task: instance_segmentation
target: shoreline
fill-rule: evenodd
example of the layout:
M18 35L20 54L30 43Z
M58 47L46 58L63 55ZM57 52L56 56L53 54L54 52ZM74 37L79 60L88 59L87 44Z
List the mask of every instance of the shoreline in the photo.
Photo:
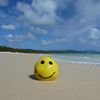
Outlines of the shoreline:
M38 53L40 54L36 53L26 53L12 52L0 52L0 54L6 54L19 55L36 55L41 56L50 55L54 57L52 58L56 60L55 61L59 62L68 63L82 64L84 64L95 65L100 66L100 63L86 62L82 62L78 61L80 62L76 61L67 61L60 59L56 59L57 58L52 55L54 54L44 54L40 53L42 54ZM93 59L95 59L94 57ZM68 57L68 56L67 55L67 57ZM70 57L70 56L69 55L69 57ZM72 57L72 56L71 55L71 57Z
M93 63L89 62L91 63L87 62L81 62L69 61L59 60L55 60L58 62L67 63L78 64L91 65L95 65L100 66L100 63Z
M80 64L84 64L95 65L100 66L100 63L87 62L83 62L73 61L67 61L59 59L55 59L57 58L53 56L53 60L54 58L56 62L69 63ZM6 54L19 55L36 55L40 56L51 55L52 56L54 54L44 54L40 53L42 54L38 53L40 54L36 53L26 53L12 52L0 52L0 54ZM67 55L67 57L68 57L68 56ZM72 57L72 56L71 55L71 57Z

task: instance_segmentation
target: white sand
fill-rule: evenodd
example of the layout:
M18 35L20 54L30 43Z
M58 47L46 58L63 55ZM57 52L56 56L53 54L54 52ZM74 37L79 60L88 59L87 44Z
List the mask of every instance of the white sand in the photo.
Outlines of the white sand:
M78 64L64 63L58 62L58 63L60 70L59 76L57 80L53 81L38 81L34 79L31 79L34 77L32 77L34 65L37 60L39 57L39 55L33 54L28 54L4 53L0 53L0 100L100 100L100 66L84 64Z

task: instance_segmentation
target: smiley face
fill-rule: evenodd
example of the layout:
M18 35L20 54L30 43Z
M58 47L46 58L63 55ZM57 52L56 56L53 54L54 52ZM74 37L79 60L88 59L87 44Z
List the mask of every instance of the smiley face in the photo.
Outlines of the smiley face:
M36 78L36 79L41 80L55 80L57 78L58 74L58 66L56 62L49 56L45 56L47 57L43 57L39 59L35 65L34 70L34 74Z

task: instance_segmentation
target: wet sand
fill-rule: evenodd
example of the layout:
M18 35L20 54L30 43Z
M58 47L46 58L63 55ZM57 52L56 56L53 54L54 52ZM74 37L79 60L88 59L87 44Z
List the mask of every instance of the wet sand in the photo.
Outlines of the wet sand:
M38 59L40 55L32 54L27 54L9 53L0 53L0 100L100 100L100 67L99 65L81 64L71 63L57 62L59 66L60 71L59 76L56 81L39 81L35 79L34 80L33 71L35 63Z

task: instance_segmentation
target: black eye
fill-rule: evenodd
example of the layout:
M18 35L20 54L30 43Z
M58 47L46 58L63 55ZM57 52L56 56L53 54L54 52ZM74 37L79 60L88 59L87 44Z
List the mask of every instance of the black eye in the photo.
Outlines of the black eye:
M49 60L49 64L52 65L54 63L50 61Z
M42 59L41 64L44 64L44 60L43 61Z

